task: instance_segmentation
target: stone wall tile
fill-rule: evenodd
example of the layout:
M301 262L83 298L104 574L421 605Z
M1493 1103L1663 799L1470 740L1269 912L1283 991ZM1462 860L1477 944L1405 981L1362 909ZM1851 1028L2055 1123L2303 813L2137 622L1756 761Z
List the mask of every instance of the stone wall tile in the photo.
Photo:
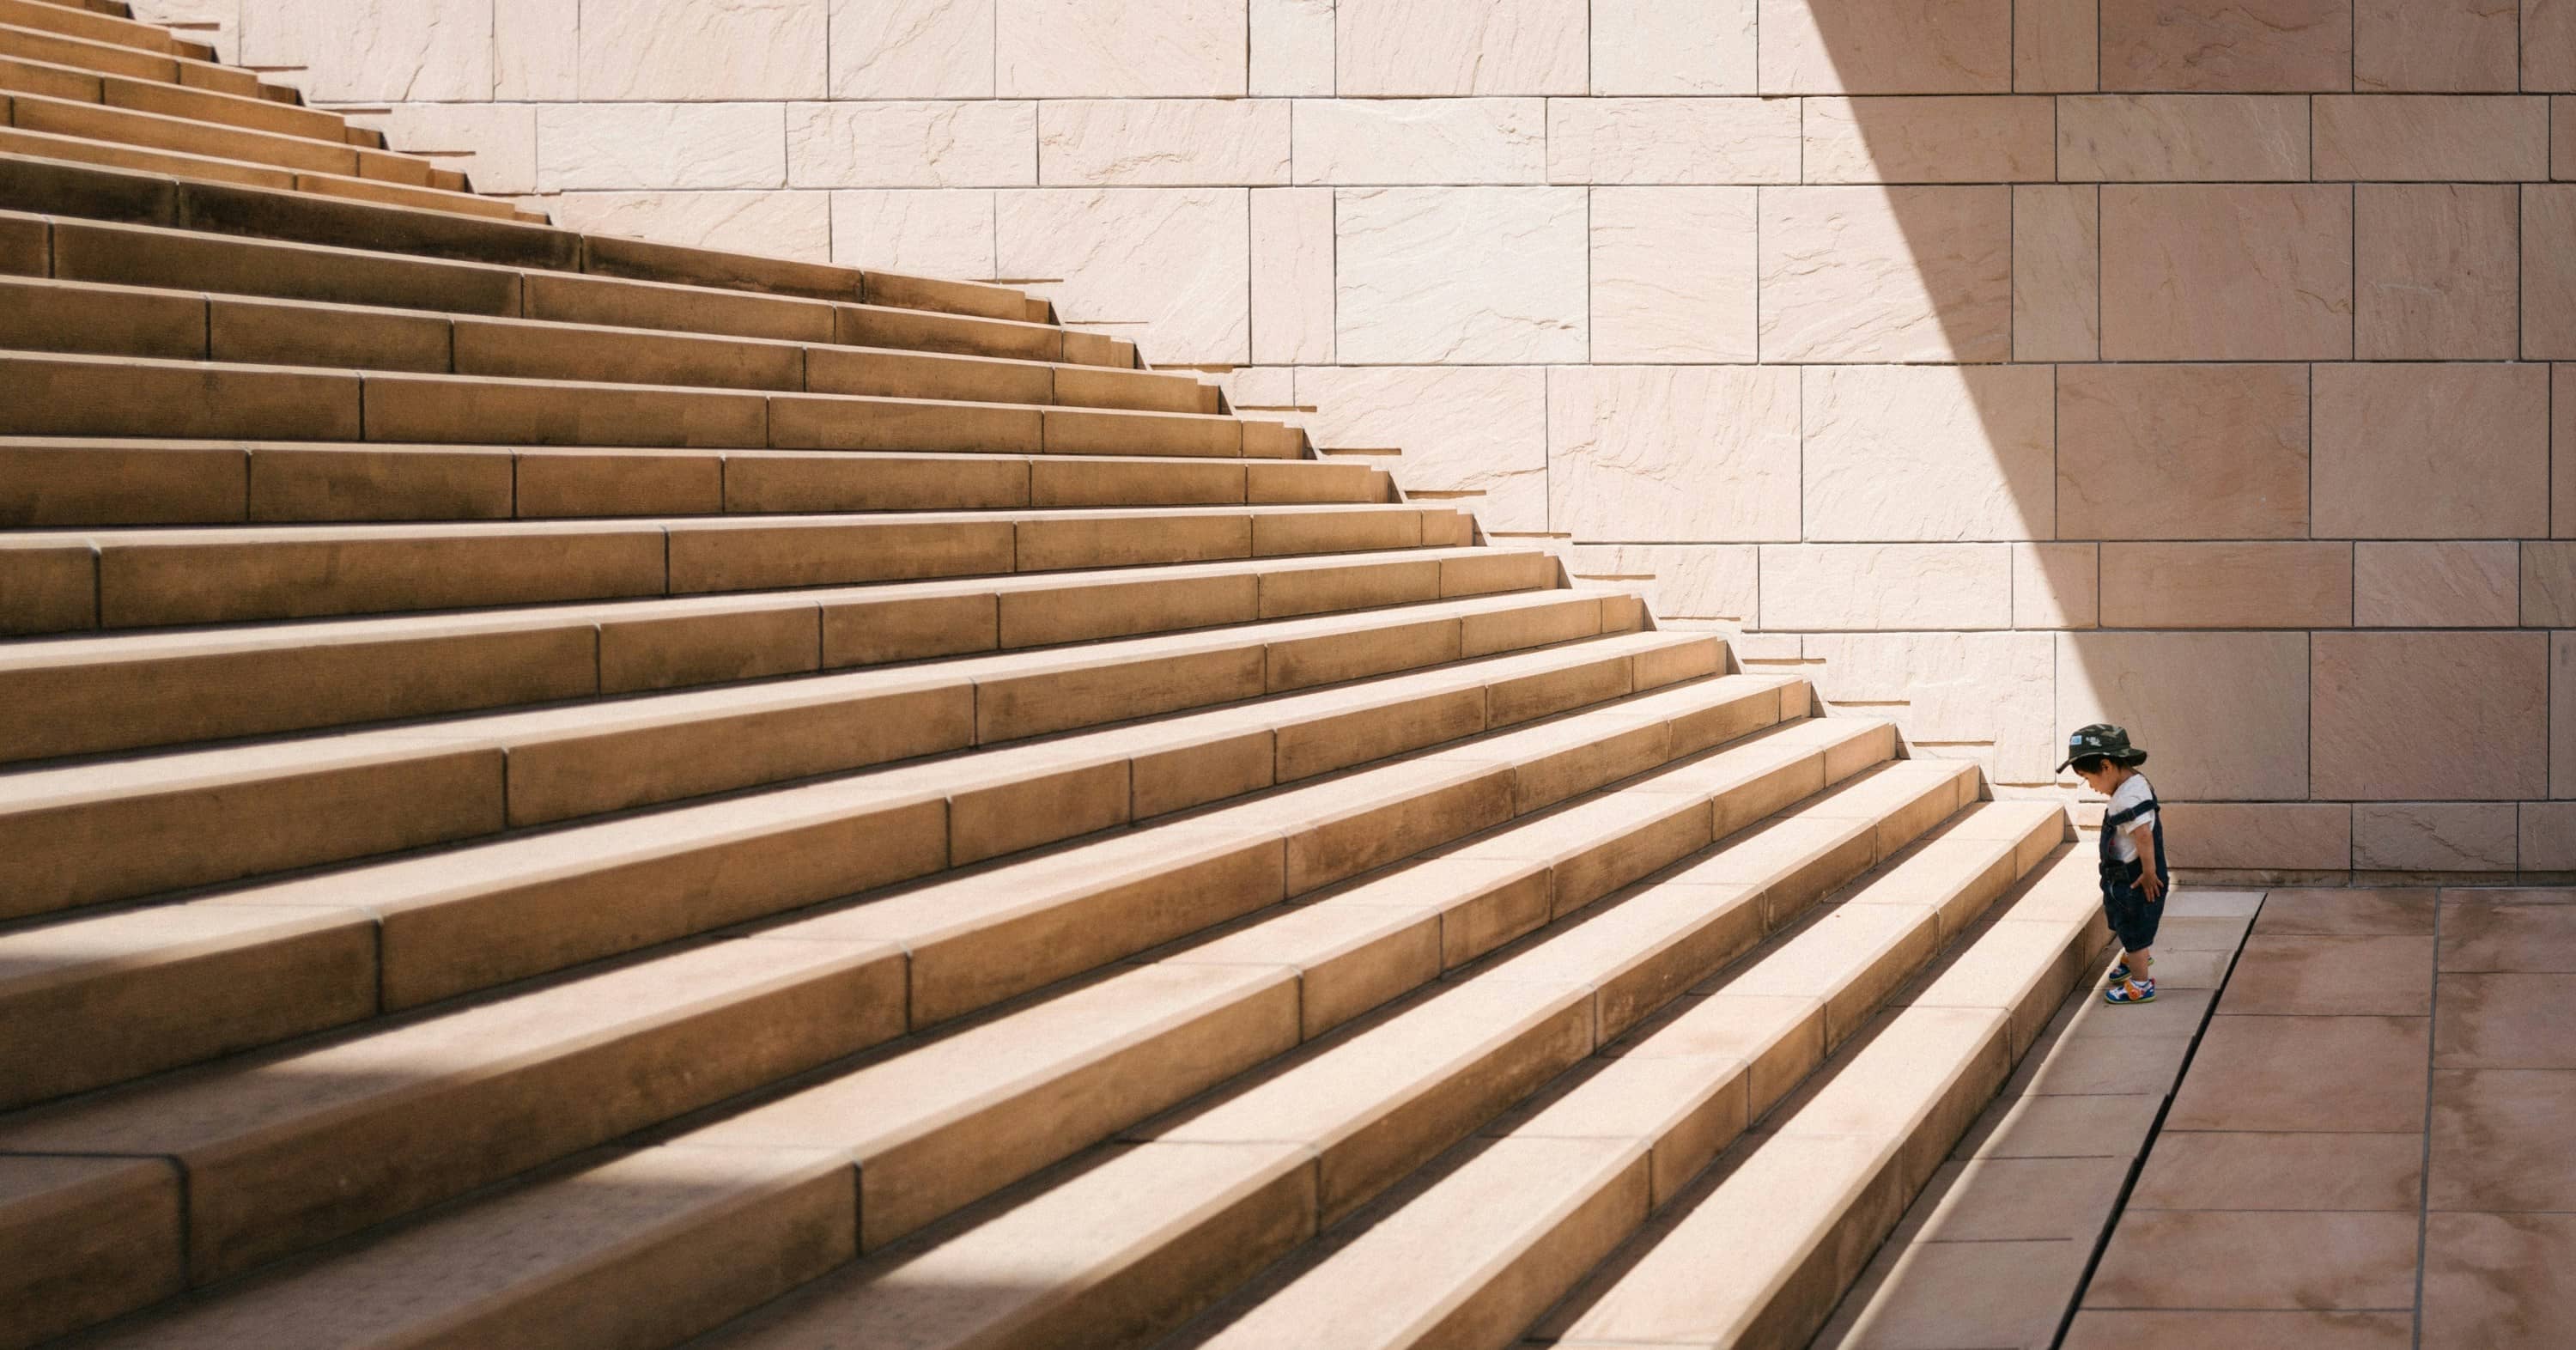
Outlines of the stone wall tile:
M2366 871L2512 871L2517 859L2518 809L2513 803L2363 803L2353 806L2353 868Z
M2520 607L2517 622L2526 627L2576 628L2576 541L2524 541L2520 546Z
M1334 360L1334 193L1326 188L1262 189L1250 191L1251 347L1256 361L1291 363L1328 363Z
M1248 16L1244 0L996 0L995 31L996 92L1004 98L1232 97L1247 93Z
M2111 91L2309 92L2350 88L2352 0L2101 0L2101 87Z
M491 98L508 101L559 101L579 98L579 0L494 0L492 7L494 80Z
M2512 185L2438 184L2360 184L2355 197L2356 357L2367 360L2510 360L2518 353L2519 189Z
M1132 335L1156 364L1235 364L1249 361L1248 202L1244 188L1005 189L997 199L996 269L1003 277L1063 279L1029 286L1030 293L1052 299L1066 322L1116 324L1121 335Z
M2521 189L2522 306L2523 358L2527 360L2576 360L2576 184L2530 184Z
M488 194L525 194L536 190L536 109L524 104L434 103L394 105L384 113L349 115L350 124L385 132L392 147L406 153L437 152L442 166L469 174L475 191Z
M2314 792L2319 797L2368 801L2509 800L2545 796L2548 747L2534 729L2542 725L2548 699L2548 636L2540 633L2495 632L2316 633L2313 639Z
M2503 627L2518 624L2519 549L2512 541L2363 541L2354 546L2354 624L2361 627Z
M2054 535L2052 369L2040 366L1818 368L1804 372L1805 539L1824 541L2044 540Z
M189 25L186 39L208 44L216 49L218 60L228 63L239 63L243 0L138 0L128 6L131 17L146 23L169 25Z
M1488 531L1535 532L1546 529L1548 468L1546 372L1536 367L1307 367L1296 371L1296 401L1316 409L1306 420L1310 435L1319 446L1402 450L1401 456L1376 461L1409 490L1483 492L1485 496L1468 502Z
M1587 300L1584 283L1586 193L1580 188L1415 188L1338 190L1336 210L1336 353L1341 361L1365 363L1507 363L1581 361L1587 353Z
M2549 634L2549 796L2561 799L2576 798L2576 632L2554 632Z
M1883 631L2000 629L2012 626L2012 570L2010 544L1776 544L1762 547L1760 576L1761 628L1791 631Z
M2309 390L2306 368L2274 365L2138 365L2062 366L2057 377L2057 526L2061 537L2113 539L2299 538L2308 533Z
M1571 569L1579 579L1643 583L1651 611L1660 619L1749 625L1758 604L1758 545L1696 545L1578 544L1571 549Z
M1333 94L1335 75L1335 6L1332 0L1249 0L1249 92L1256 96L1320 96Z
M2528 872L2576 872L2576 804L2553 802L2526 802L2520 804L2518 861L2521 870Z
M2104 720L2123 725L2152 756L2147 768L2162 799L2182 801L2280 801L2309 797L2309 635L2302 633L2095 633L2059 636L2057 732Z
M2309 177L2309 99L2279 95L2119 95L2064 97L2057 101L2058 178L2065 181L2302 181Z
M2007 92L2011 87L2013 54L2011 0L1760 0L1758 33L1760 86L1763 93L1830 94L1950 94Z
M1339 0L1337 7L1338 92L1344 96L1575 95L1588 91L1588 0Z
M786 111L788 177L791 185L802 187L995 187L1032 185L1038 182L1038 105L1028 101L876 101L791 104Z
M2354 84L2356 89L2397 92L2511 91L2517 88L2518 10L2517 0L2354 0Z
M995 0L833 0L830 17L830 92L834 99L982 98L995 92Z
M2351 544L2334 542L2138 542L2104 544L2101 565L2101 611L2105 627L2142 629L2339 628L2351 624L2353 608L2353 557Z
M1864 711L1892 718L1910 742L1928 742L1943 755L1986 743L1992 776L2003 784L2045 783L2056 760L2057 737L2051 725L2058 670L2052 634L2004 632L1919 632L1915 633L1818 633L1802 638L1805 657L1822 663L1803 667L1820 696L1831 702L1893 704Z
M829 89L825 55L829 0L580 0L580 96L587 100L676 100L805 99L825 97Z
M2098 626L2100 611L2100 545L2088 543L2018 543L2013 545L2013 627L2024 629L2087 630Z
M1970 187L1802 187L1765 192L1761 202L1761 351L1765 360L1797 362L2003 361L2009 358L2012 282L2010 189L1998 185Z
M2318 366L2314 371L2314 532L2320 536L2366 538L2497 538L2546 536L2549 525L2548 375L2535 365L2443 363Z
M1755 0L1593 0L1591 7L1591 92L1597 95L1746 95L1755 92Z
M1295 182L1348 186L1426 184L1535 184L1546 180L1546 101L1534 98L1404 100L1302 100L1295 107Z
M2558 365L2553 368L2552 421L2552 535L2561 538L2576 537L2576 365Z
M2521 0L2521 88L2527 91L2576 91L2576 0Z
M1735 187L1602 187L1590 193L1590 272L1591 358L1596 361L1752 361L1756 353L1756 265L1754 241L1756 189Z
M995 266L996 195L992 190L956 189L948 190L850 190L831 193L831 239L833 262L919 275L960 279L982 279L999 275Z
M2562 181L2576 180L2576 96L2559 95L2551 98L2551 178Z
M695 247L706 247L818 262L831 261L829 193L784 191L689 191L681 192L573 192L542 199L558 226L583 232L622 235Z
M1577 366L1549 370L1547 387L1549 528L1582 541L1748 541L1797 539L1799 527L1798 372L1777 367Z
M2020 361L2094 361L2099 355L2100 295L2099 191L2091 186L2026 185L2013 187L2013 304L2012 325L2013 359Z
M2339 185L2110 185L2103 187L2103 358L2147 361L2344 359L2351 351L2351 190Z
M2162 811L2176 866L2190 868L2314 871L2347 871L2352 865L2352 807L2339 803L2227 803L2169 802Z
M2013 8L2014 36L2013 88L2023 93L2088 92L2099 87L2099 6L2092 0L2017 0Z
M493 97L494 0L406 0L402 3L357 3L352 0L244 0L241 12L240 60L247 65L304 68L298 86L317 103L482 101Z
M1573 184L1786 184L1798 182L1800 149L1799 102L1779 99L1594 98L1549 101L1548 166L1550 182Z
M2545 179L2548 174L2548 100L2534 97L2461 95L2337 95L2315 99L2315 175L2320 180L2512 181Z
M1808 98L1803 102L1804 181L1811 183L1971 183L2048 181L2054 178L2053 100L2039 97L1938 96L1917 98Z
M1291 104L1287 101L1266 99L1172 100L1057 100L1038 105L1035 180L1054 186L1285 185L1289 180Z
M772 103L638 103L549 105L537 109L538 185L541 191L588 189L623 191L659 189L776 188L787 183L784 141L785 105Z

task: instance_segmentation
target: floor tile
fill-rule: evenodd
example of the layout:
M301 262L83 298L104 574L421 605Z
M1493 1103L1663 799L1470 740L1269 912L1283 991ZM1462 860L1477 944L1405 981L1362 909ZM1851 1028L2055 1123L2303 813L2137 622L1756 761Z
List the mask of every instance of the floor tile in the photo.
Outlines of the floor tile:
M2435 939L2428 937L2280 935L2257 933L2250 937L2239 954L2218 1009L2220 1015L2269 1014L2330 1015L2374 1014L2421 1015L2432 1012Z
M2576 1321L2576 1280L2567 1277L2576 1267L2576 1214L2431 1214L2426 1235L2421 1350L2564 1350Z
M1811 1350L1953 1350L1957 1347L2026 1347L2043 1350L2052 1342L2083 1269L2090 1245L2068 1241L1939 1242L1886 1250L1846 1300L1843 1310L1811 1344Z
M2442 922L2440 969L2446 973L2499 972L2576 973L2576 904L2503 903L2477 898L2446 905Z
M2445 976L2440 980L2435 1064L2444 1068L2576 1068L2576 974L2463 974Z
M2204 917L2178 917L2167 915L2159 925L2152 950L2159 954L2169 951L2200 950L2233 950L2242 940L2248 928L2243 918Z
M2275 890L2268 893L2254 930L2270 934L2430 936L2435 930L2436 892L2428 889L2356 888L2349 889Z
M2428 1019L2404 1017L2220 1017L2212 1020L2167 1119L2165 1128L2187 1130L2305 1130L2404 1133L2423 1129Z
M2263 904L2264 892L2248 890L2213 890L2194 887L2177 887L2167 899L2165 914L2168 919L2208 917L2251 919Z
M2446 889L2440 894L2444 904L2461 903L2476 900L2486 900L2498 903L2559 904L2576 903L2576 887L2547 887L2527 888L2505 887L2465 887Z
M2576 1210L2576 1072L2557 1070L2439 1070L2433 1076L2430 1204L2436 1210Z
M2347 1313L2343 1312L2207 1311L2172 1312L2088 1311L2078 1314L2061 1350L2136 1350L2143 1346L2190 1350L2410 1350L2413 1328L2410 1312Z
M2169 993L2161 991L2153 1002L2131 1006L2114 1006L2098 1000L2077 1017L2065 1033L2068 1041L2101 1038L2135 1039L2194 1035L2208 1011L2216 992L2208 989L2179 989Z
M2152 974L2161 992L2191 989L2216 989L2223 983L2235 953L2223 950L2195 951L2162 950L2152 965Z
M2148 1211L2126 1210L2084 1297L2085 1308L2160 1308L2389 1309L2413 1306L2419 1219L2416 1214L2217 1211Z
M2121 1156L2096 1158L1994 1158L1944 1165L1897 1231L1897 1236L1923 1242L1970 1242L2064 1240L2093 1244L2102 1234L2128 1174L2130 1160Z
M2159 1134L2127 1203L2129 1209L2366 1210L2417 1212L2422 1201L2422 1134L2267 1133L2167 1131Z
M1961 1139L1956 1158L2114 1158L2125 1162L2138 1156L2163 1100L2160 1094L2024 1096L1998 1112L1990 1111Z
M2104 1037L2061 1040L2013 1090L2029 1095L2151 1094L2161 1099L2172 1091L2192 1042L2188 1035L2147 1038Z

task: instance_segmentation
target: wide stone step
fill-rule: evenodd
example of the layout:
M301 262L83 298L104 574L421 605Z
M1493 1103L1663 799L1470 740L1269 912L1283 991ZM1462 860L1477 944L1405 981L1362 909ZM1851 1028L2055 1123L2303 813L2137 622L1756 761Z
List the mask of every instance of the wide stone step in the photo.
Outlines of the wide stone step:
M1273 678L1292 688L1377 672L1368 663L1402 653L1477 654L1524 624L1517 612L1534 604L1563 637L1640 625L1634 598L1593 592L1512 598L1507 593L1552 589L1557 567L1548 555L1505 549L1428 549L1366 554L548 607L465 615L427 615L35 640L0 645L0 742L16 757L49 758L603 695L621 694L1445 600L1452 608L1396 615L1391 632L1366 624L1315 631L1272 653Z
M156 80L84 70L75 67L13 57L0 57L0 92L34 94L313 139L344 141L351 129L339 115L261 97L218 92Z
M0 271L65 280L340 304L533 319L698 334L934 351L1126 369L1136 365L1133 343L1038 322L743 290L423 256L175 228L0 212L0 231L25 240L18 257L0 253ZM550 265L576 268L583 260L577 246L568 261ZM878 289L894 294L883 273Z
M432 188L434 165L425 159L351 145L341 127L330 127L323 136L259 129L197 117L193 112L169 113L14 90L9 96L11 124L19 130L162 150L232 162L270 165L293 170Z
M52 1152L74 1138L89 1155L137 1153L188 1160L187 1280L200 1284L726 1095L727 1076L794 1072L785 1057L749 1066L786 1042L870 1044L900 1030L912 1001L903 989L907 946L965 945L955 910L917 904L888 918L865 904L664 960L719 968L825 1006L728 1024L722 1012L741 1002L634 965L591 978L635 991L622 999L568 984L379 1033L66 1104L0 1126L0 1150ZM1162 963L1120 973L948 1036L920 1042L699 1134L707 1144L768 1149L758 1135L821 1126L870 1136L829 1146L844 1157L901 1151L862 1169L909 1199L879 1211L874 1224L921 1223L1295 1043L1295 974L1287 969ZM1174 840L1160 862L1132 850L1126 871L1199 868L1201 885L1166 888L1203 906L1197 926L1261 907L1373 865L1348 844L1398 833L1417 849L1545 802L1519 800L1513 760L1433 758L1371 768L1149 830ZM1747 727L1775 719L1784 683L1729 676L1471 742L1455 754L1509 756L1531 741L1572 748L1744 704L1752 684L1770 697L1770 715L1745 707ZM1054 959L1031 923L989 923L984 941L1025 961ZM1116 867L1058 871L1054 902L1101 910L1100 883ZM904 913L928 927L910 944L838 937L842 926L904 926ZM1217 886L1211 862L1230 854L1251 859L1249 880ZM851 984L892 978L864 1003L884 1010L873 1020L850 1013ZM752 1024L769 1030L762 1049L718 1050ZM782 957L829 968L821 977L779 979ZM1036 900L1041 872L1015 879L1019 897ZM1560 775L1558 791L1578 793L1598 784ZM1306 806L1327 800L1339 811L1320 821ZM1091 941L1117 943L1114 924Z
M1366 464L1325 460L1198 460L830 452L577 449L0 437L0 528L37 528L201 524L511 520L644 516L1272 504L1384 503L1395 499L1389 475Z
M0 54L99 72L189 86L247 97L263 97L263 86L253 72L214 63L202 46L189 50L152 50L99 39L91 35L57 31L23 22L40 10L23 8L0 16Z
M681 387L798 391L903 398L1214 414L1221 411L1218 387L1184 374L842 345L699 335L656 330L256 298L45 279L0 280L0 347L42 352Z
M41 30L170 56L212 61L214 52L204 44L182 39L167 28L90 10L34 0L0 0L0 24L26 29Z
M220 158L85 137L12 127L0 130L0 153L175 175L217 183L400 206L494 220L515 220L520 210L505 200L475 196L463 191L463 184L415 187L408 184L314 170L285 168L258 162Z
M1052 306L1013 288L686 247L608 235L588 235L513 219L481 219L378 201L345 200L164 172L139 171L12 152L0 154L0 209L468 261L1014 321L1042 325L1053 322Z
M1866 878L1809 926L1759 953L1653 1023L1650 1031L1609 1047L1432 1167L1174 1338L1174 1346L1332 1349L1510 1343L1781 1096L1888 1000L1892 990L1977 921L1994 901L2064 841L2065 815L2052 803L1991 803L1967 807L1933 836ZM1689 870L1639 888L1596 925L1656 935L1643 949L1656 957L1710 932L1735 931L1725 950L1742 953L1749 925L1781 921L1772 904L1744 882L1703 883Z

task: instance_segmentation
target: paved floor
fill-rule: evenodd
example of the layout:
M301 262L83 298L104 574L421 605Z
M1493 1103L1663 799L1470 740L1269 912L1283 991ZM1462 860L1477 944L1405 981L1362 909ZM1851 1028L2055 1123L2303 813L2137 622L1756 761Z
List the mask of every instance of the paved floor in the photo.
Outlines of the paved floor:
M2576 1070L2576 890L2277 890L2268 894L2063 1343L2070 1350L2157 1343L2211 1350L2518 1350L2576 1342Z

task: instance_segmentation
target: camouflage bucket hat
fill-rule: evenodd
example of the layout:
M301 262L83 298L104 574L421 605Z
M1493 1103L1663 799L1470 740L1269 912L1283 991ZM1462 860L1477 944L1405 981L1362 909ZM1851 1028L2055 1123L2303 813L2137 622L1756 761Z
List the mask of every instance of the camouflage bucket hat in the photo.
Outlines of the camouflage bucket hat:
M2062 772L2077 760L2099 756L2117 763L2133 767L2148 761L2147 752L2132 747L2125 729L2111 724L2091 724L2079 729L2070 736L2067 758L2057 766L2057 771Z

